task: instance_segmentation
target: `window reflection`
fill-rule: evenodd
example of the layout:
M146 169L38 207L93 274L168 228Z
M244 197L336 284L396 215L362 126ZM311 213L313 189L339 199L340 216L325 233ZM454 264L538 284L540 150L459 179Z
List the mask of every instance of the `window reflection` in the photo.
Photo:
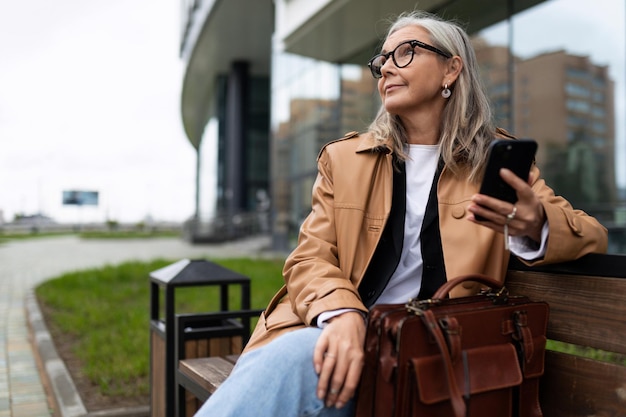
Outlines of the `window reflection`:
M376 84L366 66L333 64L291 54L277 53L274 58L273 88L272 133L274 142L273 153L273 176L275 211L275 234L280 244L292 245L300 224L310 209L311 190L317 172L316 157L322 146L329 141L339 138L349 131L365 129L379 107L375 98Z
M495 109L496 122L521 137L532 137L539 142L537 161L543 175L556 192L565 196L577 207L585 210L598 217L610 230L610 250L626 252L626 239L624 215L624 195L617 190L626 188L626 166L615 161L623 161L626 152L624 119L615 115L624 113L625 90L624 83L625 54L624 27L625 6L623 0L601 0L594 2L593 7L584 0L555 0L545 2L475 35L475 43L484 78Z

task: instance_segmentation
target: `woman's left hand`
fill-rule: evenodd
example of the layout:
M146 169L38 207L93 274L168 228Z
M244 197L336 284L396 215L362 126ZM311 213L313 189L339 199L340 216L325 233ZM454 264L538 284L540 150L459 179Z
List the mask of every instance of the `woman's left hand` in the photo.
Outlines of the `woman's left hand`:
M537 242L541 242L541 232L546 219L545 211L539 199L530 186L534 181L534 177L530 177L528 183L516 176L512 171L504 168L500 170L500 175L505 182L515 189L519 201L514 204L481 194L477 194L472 197L472 204L467 208L471 214L466 218L475 223L482 225L500 233L504 233L504 226L508 223L508 235L513 236L526 236ZM482 216L485 220L480 221L476 220L476 216Z

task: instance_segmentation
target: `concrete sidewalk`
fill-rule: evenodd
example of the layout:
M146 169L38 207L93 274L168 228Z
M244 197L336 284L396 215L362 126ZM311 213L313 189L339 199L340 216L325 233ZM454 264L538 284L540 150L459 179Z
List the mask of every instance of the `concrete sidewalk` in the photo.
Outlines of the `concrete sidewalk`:
M60 417L107 415L100 413L88 414L76 392L63 363L59 359L41 318L32 290L38 283L66 272L135 260L148 261L159 257L173 260L224 257L251 256L269 256L270 237L263 236L221 244L193 246L179 239L171 238L142 240L82 240L76 237L41 238L10 242L0 245L0 417L49 417L53 415L51 405L53 400L58 403ZM48 377L41 378L37 365L39 358ZM33 327L34 336L31 344L28 328L29 324ZM46 389L46 379L51 382Z

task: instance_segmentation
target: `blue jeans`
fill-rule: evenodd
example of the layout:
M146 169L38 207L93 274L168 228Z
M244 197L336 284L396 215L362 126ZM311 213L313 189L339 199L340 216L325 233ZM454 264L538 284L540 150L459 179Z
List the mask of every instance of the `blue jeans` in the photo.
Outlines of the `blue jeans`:
M306 328L293 331L277 338L266 345L251 351L241 356L231 374L199 410L194 417L350 417L354 415L355 400L351 400L341 409L325 407L323 400L317 399L316 390L319 376L314 372L313 355L315 344L322 330L317 328Z

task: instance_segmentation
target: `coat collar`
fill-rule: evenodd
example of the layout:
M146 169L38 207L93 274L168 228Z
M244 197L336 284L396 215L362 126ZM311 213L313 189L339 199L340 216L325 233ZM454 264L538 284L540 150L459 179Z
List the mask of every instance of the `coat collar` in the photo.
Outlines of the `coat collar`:
M391 144L389 139L383 142L376 141L373 136L373 135L369 133L364 134L360 135L360 142L356 150L357 153L366 152L379 152L387 154L392 154L392 149ZM358 132L357 134L352 137L358 136Z
M343 137L325 144L320 150L318 154L318 160L326 147L331 144L340 141L353 139L359 141L355 151L356 153L373 152L379 152L385 154L392 154L391 140L389 139L383 142L379 142L374 139L372 135L368 132L361 134L353 130L352 132L346 133Z

